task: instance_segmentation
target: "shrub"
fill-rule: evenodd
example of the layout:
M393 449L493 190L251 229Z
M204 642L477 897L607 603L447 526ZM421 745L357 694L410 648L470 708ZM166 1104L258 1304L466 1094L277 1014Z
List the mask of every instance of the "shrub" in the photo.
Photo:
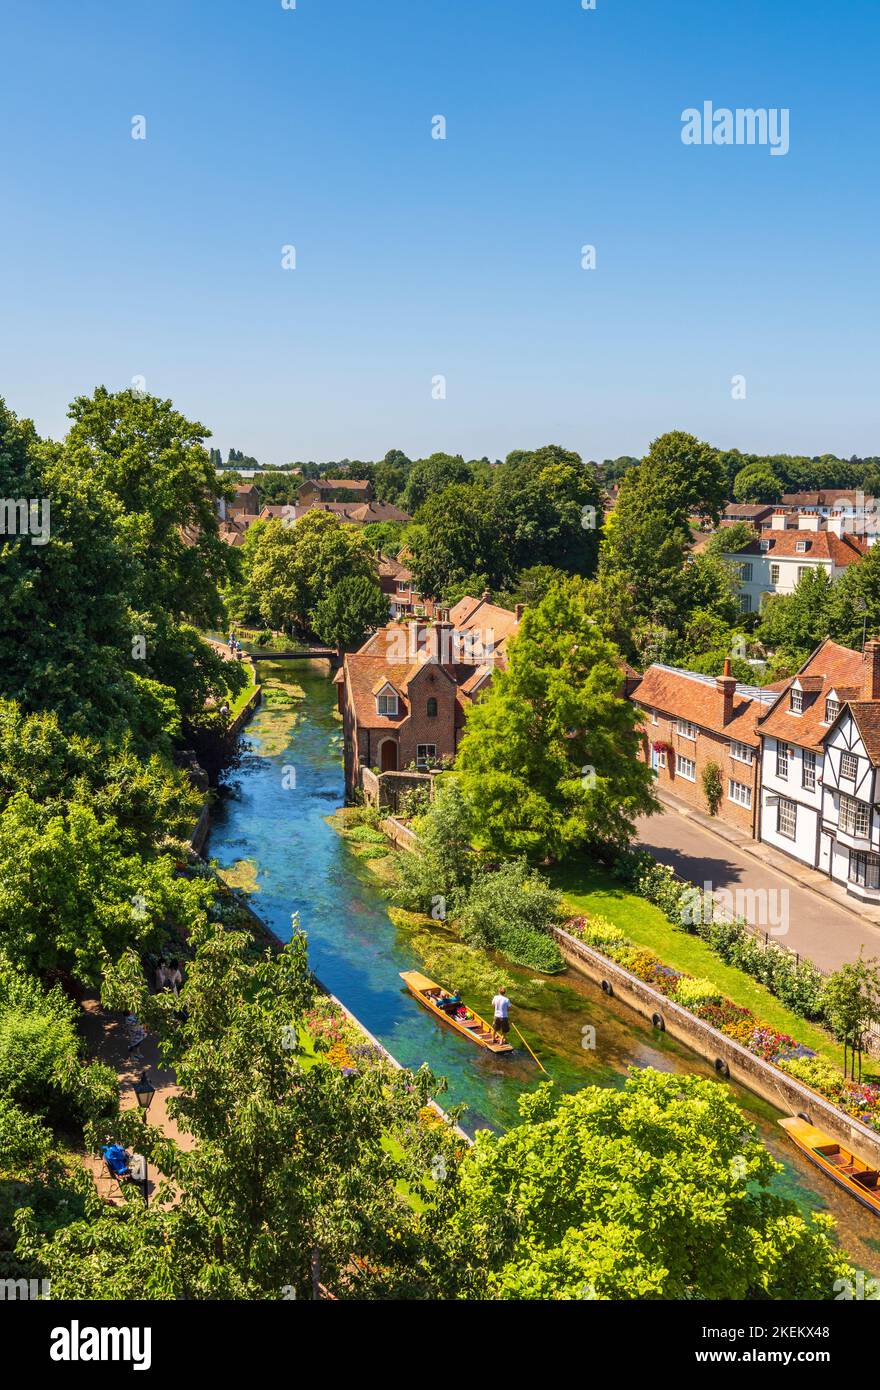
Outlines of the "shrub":
M564 924L564 928L567 932L597 949L602 950L626 944L628 940L617 926L601 916L590 916L571 919Z
M723 786L721 770L718 764L710 761L704 768L701 775L702 784L709 811L712 816L716 815L723 796Z
M712 982L701 978L682 977L677 984L674 997L676 1001L684 1007L693 1010L696 1006L705 1002L719 1000L719 990Z
M112 1070L99 1064L83 1065L80 1059L80 1044L76 1031L77 1009L58 986L46 992L37 980L20 972L0 957L0 1094L54 1121L63 1122L97 1119L110 1112L117 1102L117 1080Z
M465 900L460 919L462 937L469 945L502 951L511 961L548 973L564 970L565 964L558 947L548 931L558 918L561 898L542 875L528 868L525 859L507 861L496 870L483 872L473 882Z

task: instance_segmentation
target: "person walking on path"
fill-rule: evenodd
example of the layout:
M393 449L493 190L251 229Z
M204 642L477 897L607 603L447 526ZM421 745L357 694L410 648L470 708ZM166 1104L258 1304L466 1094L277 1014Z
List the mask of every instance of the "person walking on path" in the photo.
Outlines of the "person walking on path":
M503 986L499 988L492 1001L494 1018L493 1025L496 1043L505 1041L509 1030L509 1015L510 1001Z

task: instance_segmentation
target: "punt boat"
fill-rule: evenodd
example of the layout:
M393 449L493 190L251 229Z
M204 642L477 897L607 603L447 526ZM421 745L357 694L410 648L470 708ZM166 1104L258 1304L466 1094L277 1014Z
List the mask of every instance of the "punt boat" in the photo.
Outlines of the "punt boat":
M880 1215L880 1189L878 1185L878 1171L870 1168L869 1164L838 1144L831 1136L797 1117L778 1120L780 1125L806 1157L855 1198L876 1214Z
M513 1047L506 1042L496 1042L493 1027L480 1017L467 1009L468 1018L453 1017L441 1007L439 1001L444 997L450 997L440 986L417 971L400 972L400 977L418 1001L457 1032L467 1037L478 1046L497 1054L513 1052Z

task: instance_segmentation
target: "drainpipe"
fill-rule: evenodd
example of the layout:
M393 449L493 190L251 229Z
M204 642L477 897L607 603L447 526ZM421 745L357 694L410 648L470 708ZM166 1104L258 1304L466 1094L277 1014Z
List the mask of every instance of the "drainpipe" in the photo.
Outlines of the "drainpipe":
M761 842L761 817L759 813L761 805L762 793L762 777L764 746L764 734L758 733L759 745L757 753L757 760L755 805L753 809L753 817L752 836L757 842Z

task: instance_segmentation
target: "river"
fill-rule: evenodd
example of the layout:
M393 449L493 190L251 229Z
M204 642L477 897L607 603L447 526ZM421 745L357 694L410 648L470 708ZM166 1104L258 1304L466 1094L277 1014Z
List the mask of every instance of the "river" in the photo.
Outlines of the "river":
M524 1049L505 1059L484 1053L431 1017L404 989L400 971L445 966L455 977L436 971L443 983L459 984L471 1006L487 1008L497 972L490 963L463 950L442 923L412 931L394 924L375 877L326 819L342 804L341 727L326 662L259 663L265 701L247 728L241 762L225 778L205 853L249 889L253 907L281 939L288 939L294 912L308 936L310 961L315 974L405 1066L425 1064L449 1082L440 1104L465 1106L461 1122L468 1131L487 1126L500 1130L517 1121L517 1097L544 1079ZM636 1015L573 972L549 980L505 964L517 1021L556 1084L569 1091L590 1084L620 1086L630 1065L715 1076L709 1065L667 1036L645 1026ZM837 1222L839 1240L857 1264L880 1275L880 1221L839 1191L793 1149L777 1126L778 1111L743 1089L733 1088L742 1107L784 1169L775 1180L776 1190L794 1198L803 1209L828 1210Z

